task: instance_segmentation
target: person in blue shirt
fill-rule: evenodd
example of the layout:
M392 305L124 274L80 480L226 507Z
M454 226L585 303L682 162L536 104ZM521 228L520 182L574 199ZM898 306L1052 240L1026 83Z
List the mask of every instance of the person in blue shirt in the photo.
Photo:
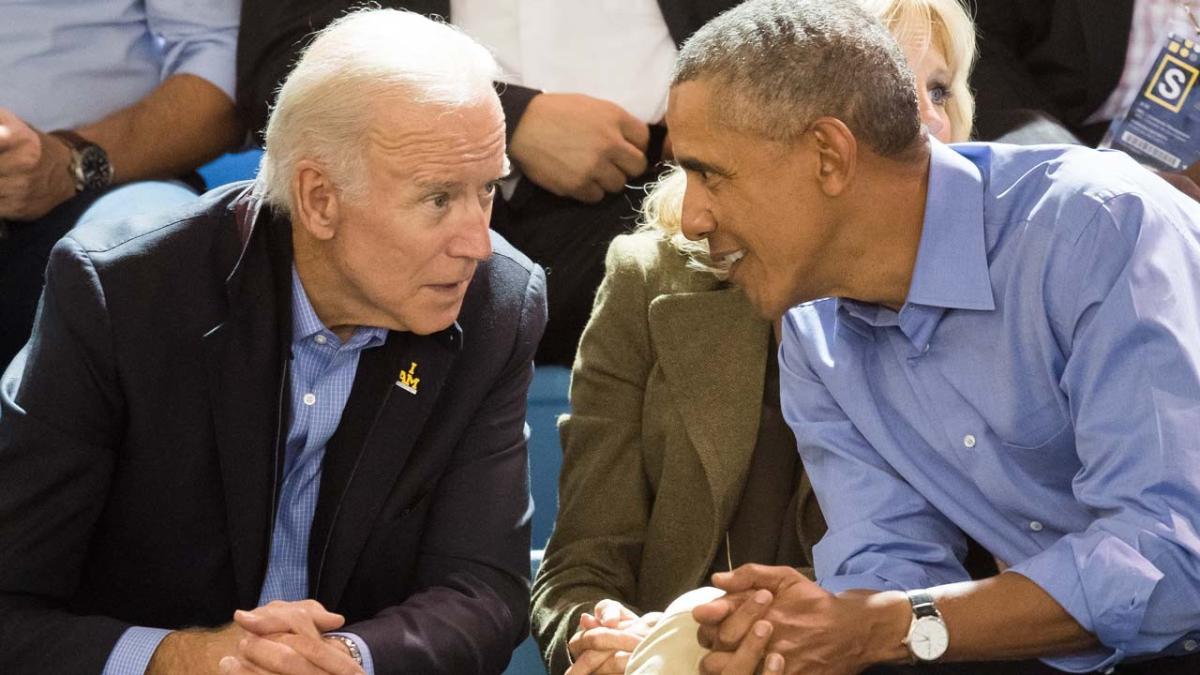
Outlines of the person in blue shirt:
M681 50L667 115L678 161L688 174L681 228L692 239L706 239L713 257L731 264L730 277L766 318L785 316L780 351L781 404L830 529L814 549L816 584L788 567L743 566L713 579L728 595L694 609L703 641L716 650L703 661L704 672L855 673L874 666L1037 659L1006 671L1198 672L1200 663L1200 408L1200 207L1122 154L1068 146L942 145L922 132L910 73L892 37L852 1L752 0L707 25ZM1002 573L970 582L962 564L967 534L995 556Z
M43 282L44 271L52 245L76 224L168 209L194 200L201 184L194 169L241 142L242 131L234 109L235 65L240 0L37 0L0 0L0 265L0 370L28 340Z

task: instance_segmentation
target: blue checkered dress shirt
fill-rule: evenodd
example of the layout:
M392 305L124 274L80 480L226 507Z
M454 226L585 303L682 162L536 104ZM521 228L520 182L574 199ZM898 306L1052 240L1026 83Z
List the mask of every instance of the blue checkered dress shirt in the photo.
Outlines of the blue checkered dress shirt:
M322 324L311 304L293 266L292 281L293 334L290 386L290 423L286 445L284 475L277 518L275 522L266 574L259 600L261 606L275 600L294 601L308 598L307 552L311 525L317 503L325 447L338 425L350 394L361 351L384 344L387 333L386 329L359 327L345 343ZM155 628L135 627L127 630L117 643L108 660L103 675L142 675L158 644L170 631ZM374 672L369 648L362 639L352 633L338 633L353 639L358 646L368 675Z

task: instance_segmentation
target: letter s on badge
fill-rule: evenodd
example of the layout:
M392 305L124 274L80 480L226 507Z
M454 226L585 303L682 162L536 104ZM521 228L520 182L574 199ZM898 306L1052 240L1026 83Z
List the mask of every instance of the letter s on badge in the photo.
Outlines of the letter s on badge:
M1200 70L1172 55L1165 54L1149 84L1145 93L1146 98L1173 112L1179 112L1195 83Z

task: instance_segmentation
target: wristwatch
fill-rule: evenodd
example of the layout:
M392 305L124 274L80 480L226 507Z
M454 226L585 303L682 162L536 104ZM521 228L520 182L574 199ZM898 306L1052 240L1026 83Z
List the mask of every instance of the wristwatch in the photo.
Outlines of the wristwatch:
M913 616L908 633L903 642L908 649L914 664L935 662L945 654L949 643L948 629L932 597L926 590L908 591L907 596L912 608Z
M363 659L356 642L350 638L343 635L327 634L323 636L325 639L337 641L344 645L348 651L352 659L361 667L363 666Z
M87 140L72 130L55 130L47 134L63 141L73 153L69 170L74 180L76 193L92 190L100 190L110 185L113 177L113 170L106 152L98 145Z

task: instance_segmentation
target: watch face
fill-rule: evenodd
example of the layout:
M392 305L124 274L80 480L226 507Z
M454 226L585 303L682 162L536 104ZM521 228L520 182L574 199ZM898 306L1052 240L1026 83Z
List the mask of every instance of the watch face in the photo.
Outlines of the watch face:
M77 177L82 184L84 190L91 190L102 189L110 184L112 176L111 166L104 151L97 146L88 146L83 149L80 155Z
M908 646L915 657L923 661L934 661L941 657L945 652L948 646L948 631L943 621L939 618L927 616L916 620L912 627L908 639Z

